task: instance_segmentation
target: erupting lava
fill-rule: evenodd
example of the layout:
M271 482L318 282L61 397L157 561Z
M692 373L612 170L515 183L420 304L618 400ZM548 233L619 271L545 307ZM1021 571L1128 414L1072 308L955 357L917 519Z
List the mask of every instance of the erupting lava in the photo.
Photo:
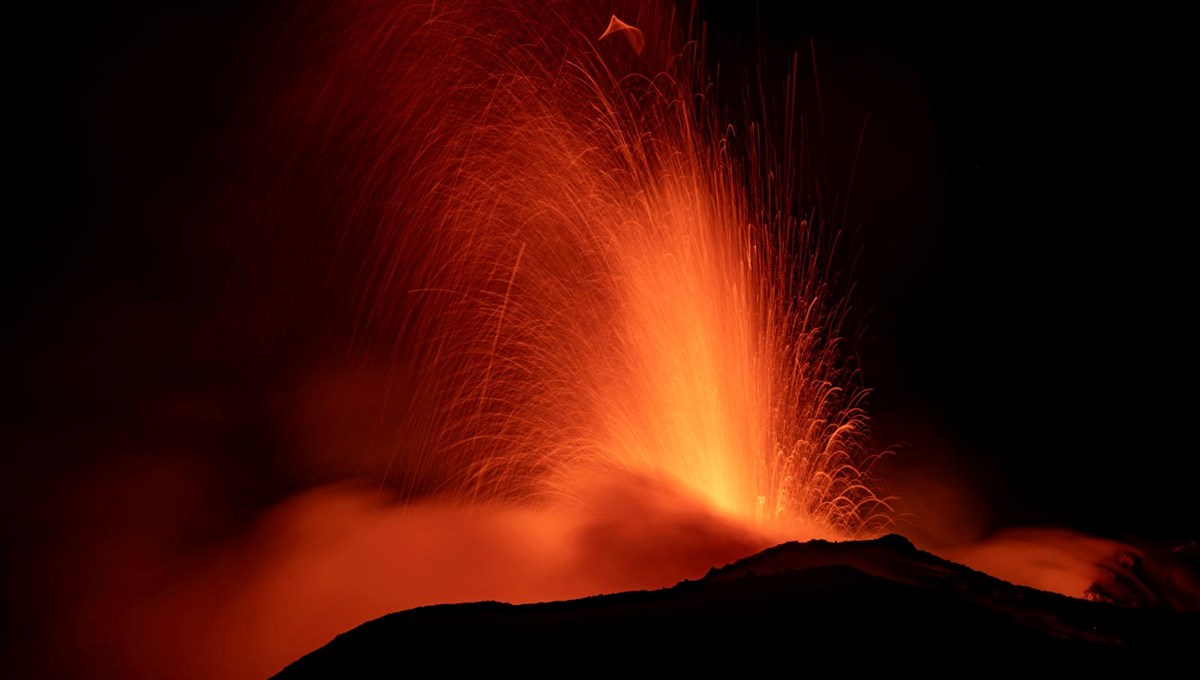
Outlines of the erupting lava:
M3 596L13 606L20 677L259 678L368 620L423 605L487 601L534 603L674 585L788 540L875 538L902 515L923 547L1024 584L1113 602L1200 609L1200 577L1167 552L1059 531L1008 532L981 544L985 521L956 523L987 500L931 463L887 474L905 499L894 501L872 477L883 454L873 446L853 340L845 201L825 183L852 185L855 166L813 173L800 101L814 94L818 137L840 140L844 129L825 125L816 79L802 79L797 58L776 92L763 57L753 75L707 70L705 26L670 0L314 0L291 4L220 57L230 63L257 50L245 84L224 82L235 68L214 68L206 90L179 76L164 94L156 89L170 66L142 69L170 35L197 41L174 58L206 72L210 42L189 25L160 35L156 12L133 28L99 10L52 33L90 45L92 23L111 45L46 56L73 86L24 98L61 100L63 129L29 175L60 163L61 198L28 259L39 275L12 281L52 282L36 305L19 304L18 358L52 337L9 392L27 400L5 497L16 577ZM1009 588L894 537L855 544L784 546L727 573L804 572L762 589L765 578L725 590L721 575L655 595L625 594L598 603L635 602L636 634L677 619L705 635L736 629L760 648L758 623L785 610L794 630L868 647L891 636L901 613L930 610L939 630L965 639L952 617L967 611L978 628L1025 636L1024 611L1042 635L1057 635L1046 612L1068 612L1071 631L1099 645L1123 641L1094 622L1139 620L1106 614L1102 605ZM926 82L889 56L859 87L902 83L903 101ZM894 118L888 140L933 120L933 95L917 94ZM905 185L871 167L872 186L925 202L924 170ZM140 180L168 164L199 167L148 184L187 187L156 201ZM516 607L550 629L577 605ZM190 118L173 116L209 91L232 99ZM75 65L97 55L97 67L131 74L76 79ZM61 248L60 218L84 236L81 248ZM904 169L928 132L892 149ZM967 193L1000 173L972 165ZM928 82L955 89L966 66ZM960 310L959 297L935 298L928 310ZM641 615L670 600L679 619ZM215 36L243 35L240 11ZM134 261L150 263L78 294ZM144 35L145 50L126 50L126 31ZM620 629L605 613L586 625ZM994 233L980 228L972 243L994 243ZM80 141L79 162L58 147ZM425 613L395 617L402 630ZM979 648L1005 647L984 633Z
M61 400L77 410L63 433L57 418L34 424L20 438L29 451L10 478L26 486L25 462L46 478L12 497L20 586L5 592L21 614L15 638L29 672L74 677L262 678L362 622L420 605L497 600L520 604L669 586L787 540L870 538L891 528L893 500L876 483L866 398L850 339L848 258L838 230L848 220L810 170L798 100L808 92L796 61L777 94L762 69L719 105L729 82L706 70L704 26L693 16L678 16L672 0L314 0L274 17L246 97L221 138L229 163L195 172L221 188L208 212L180 198L178 234L160 235L137 254L171 244L161 261L128 278L141 291L171 265L187 269L161 315L175 320L143 338L161 308L125 296L124 277L91 308L89 296L41 332L71 334L46 395L61 385L86 385L83 397ZM945 553L998 575L1081 597L1192 606L1200 585L1157 553L1064 533L1013 533ZM853 608L836 593L853 591L875 572L876 586L921 609L916 580L961 601L956 583L974 583L979 599L995 603L995 583L889 538L873 545L786 547L787 564L836 567L804 581L846 625L798 611L795 618L860 645L859 621L884 621L873 635L888 633L894 617ZM113 221L126 213L156 220L124 168L121 194L136 207L94 209ZM900 510L954 519L934 492ZM854 575L821 555L883 561ZM106 343L74 331L101 318L113 329ZM170 153L117 163L155 169ZM82 449L67 468L44 452ZM88 286L106 262L75 273ZM142 225L99 246L144 234ZM822 590L834 577L851 591Z
M394 426L383 459L355 467L349 445L321 462L324 483L366 478L374 490L322 487L281 503L238 542L181 556L170 547L89 541L76 548L75 563L109 565L54 589L78 614L67 617L78 666L137 676L252 677L275 670L340 631L391 611L426 604L487 599L526 602L672 584L785 539L869 537L889 526L889 507L869 478L874 460L858 373L842 338L848 311L835 274L836 231L826 210L800 196L808 180L793 154L796 78L791 79L785 127L772 136L765 111L724 121L703 66L704 43L679 29L673 9L653 3L504 2L404 3L364 0L295 13L267 60L264 93L249 116L247 142L221 221L245 228L246 249L265 262L324 267L332 280L354 279L353 352L386 384L372 408ZM126 485L83 482L75 497L144 496L152 489L167 499L207 498L202 474L138 465ZM320 408L291 418L305 424L342 405L320 393ZM148 565L146 578L127 577L129 564ZM94 620L120 612L98 635Z
M617 472L680 486L722 512L781 537L854 537L877 533L888 521L886 503L873 492L867 473L873 462L861 389L841 341L846 308L829 284L832 239L817 226L828 218L798 201L801 178L786 153L777 159L762 124L726 128L711 102L701 63L702 44L684 39L671 25L673 16L643 7L613 17L570 3L556 3L532 16L512 4L484 10L469 7L359 8L371 31L352 30L320 81L305 91L322 92L310 112L333 146L355 150L330 173L350 178L357 188L348 229L362 229L371 210L375 233L363 307L370 328L392 342L392 362L420 367L414 403L431 434L419 455L395 463L390 474L413 486L442 470L441 489L458 500L574 507ZM794 145L790 124L782 147Z

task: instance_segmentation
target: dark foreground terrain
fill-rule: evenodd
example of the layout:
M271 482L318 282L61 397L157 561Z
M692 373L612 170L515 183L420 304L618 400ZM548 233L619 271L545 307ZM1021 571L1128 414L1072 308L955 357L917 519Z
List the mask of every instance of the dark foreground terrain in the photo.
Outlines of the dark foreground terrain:
M1087 669L1109 673L1118 668L1140 673L1154 667L1190 676L1200 647L1200 614L1124 607L1076 599L1014 585L916 549L906 539L893 535L870 541L787 543L665 590L614 594L571 601L516 606L494 602L426 607L392 614L359 626L285 668L278 679L457 675L465 670L592 676L598 672L640 675L649 670L747 673L782 669L792 676L871 667L938 669L968 675L989 674L998 667L1036 672L1052 667L1071 672Z

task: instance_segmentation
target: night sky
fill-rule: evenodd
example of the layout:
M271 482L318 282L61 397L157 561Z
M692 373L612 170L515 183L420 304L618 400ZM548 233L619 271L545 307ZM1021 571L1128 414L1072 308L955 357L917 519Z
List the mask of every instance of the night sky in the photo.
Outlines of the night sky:
M792 51L800 53L802 103L816 102L808 78L816 61L823 111L821 180L832 193L844 192L860 130L867 121L845 228L857 249L855 309L866 330L860 352L880 444L900 451L880 472L957 479L987 508L989 526L1056 524L1111 535L1173 540L1195 536L1193 497L1198 469L1191 434L1194 371L1192 254L1184 245L1194 225L1195 79L1186 43L1169 34L1172 17L1043 16L1007 9L1005 14L838 14L804 3L791 10L737 3L700 3L709 24L710 59L722 65L722 87L765 55L769 88L780 87ZM19 24L30 45L17 74L16 177L3 257L5 398L3 436L6 533L14 546L37 543L44 505L73 474L94 477L129 460L182 455L211 462L228 516L204 519L193 531L220 534L289 491L345 472L303 468L281 454L298 435L280 424L275 407L303 366L341 356L347 343L346 282L319 273L321 253L306 245L307 232L276 234L270 262L220 217L223 202L247 166L239 123L258 105L264 36L280 29L269 3L150 3L137 0L42 11Z

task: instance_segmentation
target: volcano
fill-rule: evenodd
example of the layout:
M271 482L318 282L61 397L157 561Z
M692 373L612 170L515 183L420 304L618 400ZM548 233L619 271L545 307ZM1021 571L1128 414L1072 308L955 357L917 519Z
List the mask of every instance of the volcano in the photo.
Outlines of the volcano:
M953 662L959 672L1050 657L1080 666L1177 659L1197 634L1196 492L1185 396L1194 380L1191 256L1176 227L1191 220L1191 41L1157 13L1113 12L1111 30L1080 30L1077 12L956 12L865 12L828 3L751 3L726 0L254 0L236 3L100 0L76 11L37 7L16 22L34 45L18 70L19 198L0 289L5 301L5 407L0 410L0 540L4 540L6 629L0 677L215 680L442 672L475 665L483 672L679 669L810 672Z
M928 658L940 664L952 659L1008 665L1048 659L1094 668L1114 661L1166 663L1184 659L1200 634L1200 614L1123 606L1068 597L1012 584L923 551L898 534L865 541L785 543L667 589L621 593L560 602L520 605L491 602L423 607L388 615L361 625L293 663L275 677L281 679L390 676L415 667L454 670L477 667L498 671L548 670L569 659L577 667L705 669L781 664L769 654L800 658L817 653L840 664L877 665L899 658Z

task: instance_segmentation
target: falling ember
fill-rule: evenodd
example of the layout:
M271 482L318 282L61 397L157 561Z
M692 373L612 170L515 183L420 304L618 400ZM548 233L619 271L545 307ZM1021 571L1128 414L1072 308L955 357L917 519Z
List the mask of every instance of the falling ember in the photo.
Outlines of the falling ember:
M359 448L345 445L316 465L336 470L268 511L242 540L180 557L168 547L88 539L74 563L107 565L62 587L73 614L64 617L79 658L64 663L130 677L257 677L273 671L347 627L398 609L440 602L489 599L525 602L669 585L783 540L874 536L891 525L888 499L876 494L864 391L843 335L848 303L836 293L833 216L800 200L807 179L792 157L792 121L775 140L757 117L730 125L712 103L701 43L681 30L671 8L630 1L600 10L587 3L469 2L412 4L364 0L295 13L270 56L264 96L254 101L243 167L221 214L269 265L302 267L298 253L335 231L317 266L332 280L350 279L353 350L386 386L370 408L320 387L315 411L289 417L308 426L326 411L360 409L395 426L382 446L387 455L358 465ZM127 495L133 507L154 488L170 503L211 503L199 474L163 465L101 486L87 480L70 497ZM142 580L128 576L133 562L164 570ZM112 611L117 618L97 636L94 622ZM353 478L369 490L334 484Z
M616 15L612 16L606 29L599 39L600 41L613 35L620 34L626 37L635 53L640 55L645 47L645 40L644 36L640 30L622 21Z
M526 612L552 613L553 637L640 658L645 650L701 663L653 634L681 611L693 647L711 640L730 657L763 647L761 636L935 655L960 640L989 659L1013 642L1085 652L1093 645L1171 642L1174 619L1111 605L1200 610L1200 553L1177 484L1163 488L1158 464L1107 469L1088 443L1157 451L1168 439L1144 438L1158 407L1118 397L1146 394L1147 379L1137 360L1124 381L1042 343L1012 343L1050 314L1016 312L1036 296L1034 311L1054 312L1040 340L1094 311L1104 333L1114 326L1098 265L1057 271L1078 256L1086 228L1053 234L1050 216L982 258L1006 226L993 209L997 198L1063 187L1059 172L1022 174L1047 140L1060 161L1077 149L1059 133L1087 141L1087 126L1067 130L1050 114L1077 112L1045 96L1081 45L1053 39L1016 62L995 57L1012 34L949 33L854 18L830 43L811 43L813 76L828 53L827 99L796 56L781 63L766 55L792 44L812 25L782 10L752 39L747 73L737 37L753 20L737 3L699 2L729 21L707 26L677 0L308 0L235 10L138 7L140 3L64 18L50 11L38 61L56 81L17 99L54 127L26 168L54 180L36 228L22 228L8 273L17 327L3 345L16 363L3 442L12 669L0 677L264 678L366 621L431 604L437 612L509 612L476 629L483 636ZM876 413L912 455L888 457L873 446L853 332L846 196L830 189L855 178L853 159L819 153L849 135L846 111L880 111L870 156L868 221L886 258L862 297L886 312L880 366L890 396L912 392ZM1059 413L1060 398L1030 399L1029 383L1104 385L1105 398L1075 399L1056 438L1028 446L995 406L1019 405L1020 423ZM1107 516L1085 526L1123 532L1138 516L1164 521L1145 541L1005 524L1017 516L1038 523L1070 505L1110 499ZM964 424L984 456L1023 477L1011 490L962 460L937 418ZM510 627L500 657L557 662L541 635ZM427 646L403 633L383 641L399 673L423 666L404 646ZM937 625L896 632L896 612L921 611ZM709 34L728 40L732 62L709 68ZM421 634L473 649L470 634L421 625ZM1162 336L1136 322L1119 338ZM603 612L632 611L641 629ZM1029 93L1046 107L977 104L1022 102ZM430 610L389 617L405 626Z
M850 537L877 532L888 523L886 504L874 493L866 473L873 460L860 388L840 337L846 309L828 281L832 239L819 227L827 218L798 204L793 166L765 167L775 155L760 125L729 129L708 103L698 44L684 40L663 16L637 11L639 29L613 16L601 37L578 27L605 25L601 16L572 5L555 5L531 18L512 4L487 12L439 7L416 10L417 29L398 30L415 19L402 11L379 16L366 39L356 34L313 90L326 93L311 108L325 135L369 154L342 158L343 171L359 185L352 214L377 213L363 296L367 326L382 335L393 332L393 361L421 367L414 406L432 432L423 453L392 466L390 482L416 486L436 471L449 471L441 486L460 501L576 508L608 480L634 474L681 486L723 513L785 537ZM348 105L366 73L379 80L360 102ZM611 40L618 32L627 38L634 54Z

